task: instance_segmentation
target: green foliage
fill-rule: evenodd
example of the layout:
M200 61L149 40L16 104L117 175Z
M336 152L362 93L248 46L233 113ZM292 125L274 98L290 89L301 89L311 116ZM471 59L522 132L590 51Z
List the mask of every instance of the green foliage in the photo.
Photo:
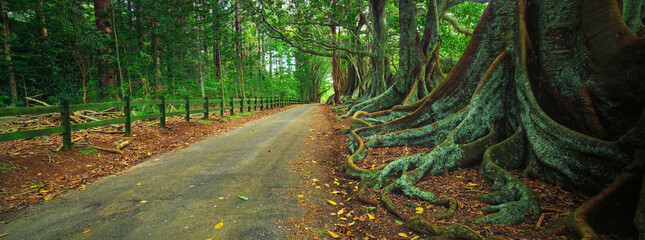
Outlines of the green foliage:
M470 36L459 32L450 24L446 21L441 21L441 46L440 53L442 56L459 58L465 50L469 40L470 40ZM480 17L483 13L486 5L472 2L465 2L449 9L447 13L453 16L465 27L469 29L474 29Z

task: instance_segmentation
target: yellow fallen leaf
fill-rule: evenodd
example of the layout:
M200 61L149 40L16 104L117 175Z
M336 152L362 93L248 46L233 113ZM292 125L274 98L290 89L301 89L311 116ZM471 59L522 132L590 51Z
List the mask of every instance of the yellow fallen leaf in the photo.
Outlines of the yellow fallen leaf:
M341 217L339 218L342 220L347 220L347 218Z
M299 197L297 198L303 198L305 196L302 194L297 196Z
M225 197L220 197L217 199L223 200L224 198Z
M46 189L42 189L38 192L42 193L46 193L50 191Z
M334 181L334 184L338 186L339 184L340 186L340 183L336 181Z
M415 240L420 238L420 236L414 236L416 237L412 237L411 240Z
M322 188L319 186L314 187L317 189Z
M473 186L479 185L475 183L470 182L472 183L468 183L468 185Z
M372 214L368 213L367 214L369 219L375 219L375 218Z
M457 175L456 178L460 178L460 179L464 177L462 176Z
M53 195L48 195L43 198L45 201L49 201L49 200L53 199Z
M312 179L313 183L314 182L318 181L318 179Z
M340 215L344 213L344 209L342 209L338 211L337 214Z
M157 161L161 159L157 158L152 161Z
M135 184L138 186L139 186L142 184L140 183Z
M355 224L355 221L350 222L352 223L348 223L348 226L351 226Z
M146 200L142 200L142 201L139 202L141 203L147 203L147 201Z
M130 173L130 171L125 171L125 173Z
M341 192L339 191L333 191L330 193L335 194L337 194Z
M85 185L81 185L78 189L79 190L85 190L86 186Z
M91 231L91 229L90 229L83 231L82 234L85 234Z
M318 163L316 161L312 160L312 163Z
M331 200L327 199L327 202L332 205L337 205L337 203Z
M5 234L0 234L0 237L3 237L8 235L11 233L3 233Z
M416 208L415 209L417 214L419 214L423 213L424 209L422 207L418 207Z
M220 229L223 225L223 221L221 221L221 222L215 225L214 228L215 229Z
M341 237L339 235L333 232L329 231L328 230L329 235L333 238L335 239Z
M403 233L398 233L399 236L407 238L409 236L407 234Z

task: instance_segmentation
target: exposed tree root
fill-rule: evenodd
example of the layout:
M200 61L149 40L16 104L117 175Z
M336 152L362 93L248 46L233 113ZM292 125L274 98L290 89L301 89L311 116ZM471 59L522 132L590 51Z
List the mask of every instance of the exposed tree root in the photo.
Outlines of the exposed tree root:
M385 109L389 109L396 105L400 104L406 96L399 93L392 87L390 87L383 93L371 99L362 102L355 105L351 107L349 111L343 115L338 115L337 119L345 118L351 116L355 113L359 111L373 112Z
M412 219L409 223L412 230L429 236L433 239L452 239L475 240L486 239L472 230L464 226L457 224L453 224L446 226L437 226L424 219ZM486 238L487 239L495 239L493 238Z
M489 204L496 204L484 207L480 210L491 213L475 220L478 222L484 222L496 224L516 224L522 222L525 216L529 215L534 220L538 220L541 214L541 211L538 197L528 186L499 166L494 162L500 162L505 165L509 164L513 165L517 162L522 162L522 157L523 140L524 136L523 132L520 128L516 133L504 141L489 148L484 154L482 163L478 171L491 183L493 188L496 192L490 193L475 197Z
M609 186L583 204L570 215L566 218L566 229L581 239L600 239L597 232L606 232L621 233L626 237L632 237L636 235L638 230L641 230L640 235L643 236L642 213L642 208L639 214L635 214L637 207L639 196L642 190L644 166L640 163L636 163L631 165ZM640 206L645 199L640 195Z

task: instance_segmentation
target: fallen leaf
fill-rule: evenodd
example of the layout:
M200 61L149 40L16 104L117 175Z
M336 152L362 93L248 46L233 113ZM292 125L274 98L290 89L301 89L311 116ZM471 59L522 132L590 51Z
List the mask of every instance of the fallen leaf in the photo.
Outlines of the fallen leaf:
M313 183L314 182L318 181L318 179L312 179Z
M355 221L351 221L353 222L346 224L349 226L351 226L355 224Z
M422 207L418 207L416 208L415 209L417 214L419 214L423 213L424 209Z
M3 233L5 234L1 234L0 237L3 237L8 235L11 233Z
M322 188L319 186L314 187L317 189Z
M339 191L333 191L330 193L335 194L337 194L341 192Z
M298 198L303 198L305 196L303 195L298 195Z
M403 222L399 220L395 220L395 223L399 225L402 225L403 223Z
M366 207L366 209L371 210L375 209L375 207Z
M238 195L237 197L242 200L247 201L248 199L248 198L244 196Z
M408 235L404 233L398 233L399 236L403 237L408 238Z
M339 235L335 233L328 230L329 235L333 238L335 239L341 237Z
M341 217L339 218L342 220L349 220L347 218Z
M220 200L223 200L225 198L223 197L219 197Z
M43 198L45 201L49 201L49 200L53 199L53 195L48 195Z
M223 221L221 221L221 222L215 225L214 228L215 229L220 229L223 225Z
M318 163L316 161L312 160L312 163Z
M82 234L85 234L91 231L91 229L90 229L83 231Z
M473 186L479 185L478 184L470 182L469 184L468 182L468 185Z
M337 205L337 203L331 200L327 199L327 202L332 205Z
M342 209L338 211L337 214L340 215L344 213L344 209Z
M85 185L81 185L78 189L79 190L85 190L86 186Z
M138 186L139 186L142 184L140 183L135 184Z
M420 236L416 236L412 238L411 239L411 240L415 240L420 238Z
M368 213L367 214L369 219L375 219L375 218L372 214Z
M141 203L147 203L147 201L146 200L142 200L142 201L139 202Z

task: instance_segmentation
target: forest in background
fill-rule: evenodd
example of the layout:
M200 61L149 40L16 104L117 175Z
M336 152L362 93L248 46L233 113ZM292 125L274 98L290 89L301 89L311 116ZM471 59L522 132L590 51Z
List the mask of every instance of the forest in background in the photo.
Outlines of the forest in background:
M354 0L328 1L233 1L220 0L146 1L106 0L84 1L58 0L54 1L2 0L3 56L1 60L0 107L27 106L27 97L55 104L64 98L76 103L109 101L129 95L135 98L149 98L161 95L176 97L193 96L224 97L261 97L282 96L317 102L333 93L332 85L332 70L336 69L335 77L349 90L348 78L362 78L366 89L369 85L370 59L359 51L370 51L372 30L368 3ZM470 35L458 32L449 21L443 21L441 54L450 66L462 54ZM398 6L394 0L386 5L388 32L388 54L392 62L391 72L396 72L398 24ZM467 3L452 8L450 14L467 28L473 29L485 5ZM349 51L334 51L331 44Z

